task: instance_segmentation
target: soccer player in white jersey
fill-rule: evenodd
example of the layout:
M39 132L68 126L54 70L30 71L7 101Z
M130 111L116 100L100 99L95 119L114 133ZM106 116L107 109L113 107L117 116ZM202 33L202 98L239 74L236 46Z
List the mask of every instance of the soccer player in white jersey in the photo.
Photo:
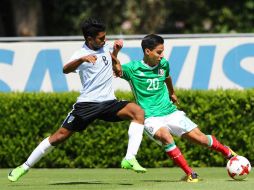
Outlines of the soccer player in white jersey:
M129 138L128 146L126 155L121 164L122 168L131 169L137 172L146 172L146 169L139 165L135 157L139 148L142 138L144 126L144 111L137 104L126 101L117 101L112 87L113 71L112 60L108 45L105 44L106 38L106 27L100 20L92 19L87 19L82 25L82 29L85 40L85 45L81 49L74 53L70 60L63 68L63 72L67 74L71 72L75 72L79 73L82 86L81 95L77 98L77 102L73 105L73 110L68 114L61 127L54 133L50 136L44 139L34 150L25 162L20 166L16 168L9 173L8 178L11 181L16 181L32 167L45 155L53 149L57 145L63 142L71 136L75 132L84 130L90 123L97 119L114 122L125 120L127 119L131 121L128 132ZM118 69L116 64L115 71L117 72L121 71L121 67Z
M228 147L223 145L213 136L202 133L195 123L188 118L183 111L178 110L174 103L177 103L177 97L175 94L170 74L169 73L170 70L169 63L163 56L164 48L164 39L156 34L151 34L144 37L141 44L144 55L143 60L130 62L122 65L122 78L129 82L136 101L145 112L145 132L153 139L163 146L166 153L186 174L183 179L188 182L198 182L198 177L197 175L188 164L181 152L174 142L173 135L185 138L193 142L222 153L228 159L237 154ZM122 47L123 46L117 46L114 55L116 56ZM120 64L119 60L115 59L114 60L118 64Z

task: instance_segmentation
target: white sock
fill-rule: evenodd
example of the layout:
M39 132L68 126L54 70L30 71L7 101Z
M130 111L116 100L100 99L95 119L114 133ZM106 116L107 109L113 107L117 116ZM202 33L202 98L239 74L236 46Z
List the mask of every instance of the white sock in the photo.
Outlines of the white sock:
M28 158L27 161L21 166L26 170L27 170L34 166L34 164L35 164L45 155L51 151L54 147L55 146L52 146L49 142L49 137L48 137L42 141L34 150Z
M131 122L129 128L128 132L129 138L127 152L125 158L126 159L131 159L135 157L137 153L141 143L143 136L144 125L133 122Z

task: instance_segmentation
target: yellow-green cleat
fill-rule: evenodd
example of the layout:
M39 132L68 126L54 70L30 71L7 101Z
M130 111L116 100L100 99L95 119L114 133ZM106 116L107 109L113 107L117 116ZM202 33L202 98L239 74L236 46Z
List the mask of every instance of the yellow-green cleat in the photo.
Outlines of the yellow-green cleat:
M135 157L131 159L126 160L128 159L123 159L121 163L121 167L125 169L130 169L138 173L145 173L147 170L141 166L138 162Z
M21 166L18 167L14 169L8 174L8 178L11 182L15 182L16 181L22 176L28 172L28 170L26 170Z
M199 182L198 174L194 172L191 173L191 174L184 176L181 180L181 181L185 181L190 183L194 183Z
M227 157L227 159L231 159L232 157L237 156L237 153L233 151L230 147L226 146L229 150L231 154Z

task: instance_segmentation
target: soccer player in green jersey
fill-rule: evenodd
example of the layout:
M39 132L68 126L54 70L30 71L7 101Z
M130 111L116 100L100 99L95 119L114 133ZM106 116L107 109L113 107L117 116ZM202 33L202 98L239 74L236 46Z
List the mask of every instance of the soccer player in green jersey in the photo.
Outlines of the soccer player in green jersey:
M137 102L145 112L145 132L160 144L163 145L166 153L186 174L184 180L188 182L198 182L198 176L188 164L181 152L174 142L173 135L185 138L193 142L210 148L221 153L229 160L233 155L237 155L228 147L223 145L212 135L206 135L202 132L200 130L197 125L188 118L183 111L178 110L174 103L177 103L177 97L175 94L170 73L170 66L168 61L163 57L164 47L164 39L156 34L151 34L144 37L141 44L144 55L143 60L130 62L122 65L122 78L128 81ZM116 57L122 46L120 44L114 46L115 52ZM115 59L116 64L120 64L119 60Z

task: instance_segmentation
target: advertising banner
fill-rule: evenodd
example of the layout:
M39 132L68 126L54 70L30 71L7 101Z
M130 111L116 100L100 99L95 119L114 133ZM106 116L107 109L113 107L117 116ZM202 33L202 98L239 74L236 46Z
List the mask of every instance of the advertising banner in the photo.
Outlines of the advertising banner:
M254 87L254 37L214 37L212 38L187 38L165 39L165 47L164 56L170 63L170 73L176 88L193 89L216 89L220 88L225 89L242 89ZM81 87L78 74L74 73L65 75L62 71L63 66L69 59L74 52L83 46L84 41L41 41L23 42L0 42L0 92L21 91L43 91L50 92L75 91L79 91ZM118 57L123 65L131 60L139 60L143 58L143 53L141 47L141 39L131 40L127 38L124 42L124 46ZM121 90L130 90L128 83L120 78L114 78L114 88ZM112 48L113 40L106 41Z

